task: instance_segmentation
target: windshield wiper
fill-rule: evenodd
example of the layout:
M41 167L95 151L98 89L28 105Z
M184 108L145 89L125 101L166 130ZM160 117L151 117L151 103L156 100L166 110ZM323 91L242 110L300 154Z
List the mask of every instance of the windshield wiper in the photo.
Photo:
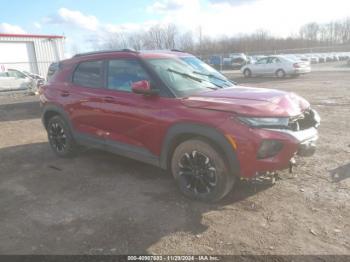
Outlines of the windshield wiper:
M206 76L210 78L213 78L223 82L227 85L225 86L231 86L226 83L229 82L233 84L232 82L221 78L216 76L213 74L207 74L197 71L193 71L194 75L195 74ZM219 87L223 88L223 87L210 81L208 82L212 82L211 83L218 86Z
M220 80L224 82L227 82L227 80L221 78L216 76L213 74L208 74L197 71L193 71L194 74L202 75L205 76L217 79L218 80Z
M175 73L184 77L187 78L194 80L201 83L203 81L205 81L203 79L199 78L196 77L186 73L177 71L173 69L169 68L166 70L173 73Z
M186 78L188 78L201 83L204 81L208 82L212 84L214 84L209 81L201 78L198 78L189 74L182 72L180 72L170 68L168 68L167 71L180 75ZM206 86L206 88L214 90L216 90L218 89L214 87L210 87ZM217 85L215 86L222 87L218 85Z

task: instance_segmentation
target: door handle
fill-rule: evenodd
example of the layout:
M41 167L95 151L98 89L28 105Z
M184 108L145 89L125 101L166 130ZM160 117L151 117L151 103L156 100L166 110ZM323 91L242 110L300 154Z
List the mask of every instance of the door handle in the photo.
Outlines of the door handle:
M104 97L104 101L107 102L109 102L110 103L115 101L113 97L107 96L108 97Z
M62 97L66 97L70 95L69 91L61 91L61 95Z

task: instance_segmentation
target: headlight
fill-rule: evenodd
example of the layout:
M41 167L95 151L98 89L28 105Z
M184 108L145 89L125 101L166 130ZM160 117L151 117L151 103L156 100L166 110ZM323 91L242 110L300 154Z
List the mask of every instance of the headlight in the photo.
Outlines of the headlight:
M289 118L282 117L280 118L275 118L255 117L238 117L239 120L244 123L250 126L255 127L279 127L286 128L288 127L289 119Z
M317 128L318 128L320 124L321 120L321 118L317 111L316 111L312 109L311 111L314 119L316 129Z

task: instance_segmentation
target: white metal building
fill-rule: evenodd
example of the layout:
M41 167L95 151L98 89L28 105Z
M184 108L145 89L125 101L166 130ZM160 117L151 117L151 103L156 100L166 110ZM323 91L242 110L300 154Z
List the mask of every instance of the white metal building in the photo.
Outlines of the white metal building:
M30 35L8 34L0 34L0 64L2 67L28 71L32 73L39 74L45 77L49 66L52 62L58 61L64 58L64 37L55 35Z

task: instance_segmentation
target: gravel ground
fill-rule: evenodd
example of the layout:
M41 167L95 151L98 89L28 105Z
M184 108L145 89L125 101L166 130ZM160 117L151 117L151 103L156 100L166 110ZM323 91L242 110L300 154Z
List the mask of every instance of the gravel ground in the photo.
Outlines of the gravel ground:
M279 80L271 78L242 79L235 74L235 80L247 86L269 87L296 92L309 100L322 117L318 150L313 157L301 159L293 174L283 171L277 184L242 182L221 202L214 204L206 204L188 200L179 193L170 175L156 168L131 160L95 150L89 150L72 159L59 159L50 151L45 131L40 122L40 109L36 97L25 97L20 94L0 96L0 254L165 254L350 254L350 135L350 74L346 72L316 72L299 78Z

